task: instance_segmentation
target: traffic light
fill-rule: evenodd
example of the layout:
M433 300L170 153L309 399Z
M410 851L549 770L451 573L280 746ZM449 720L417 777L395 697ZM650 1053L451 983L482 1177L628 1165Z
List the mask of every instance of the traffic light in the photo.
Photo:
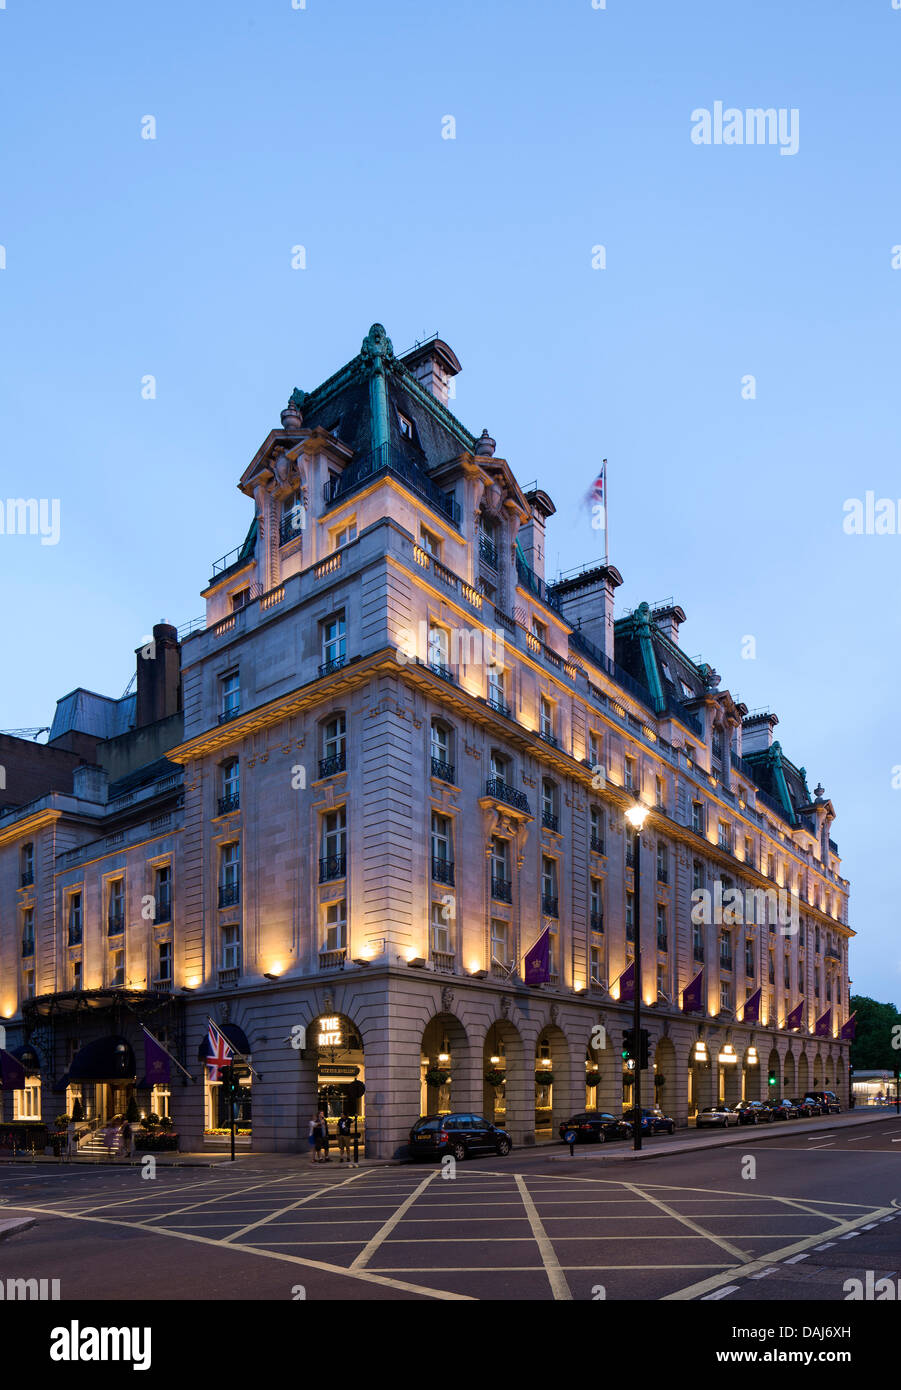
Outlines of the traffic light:
M634 1029L623 1030L623 1038L622 1057L624 1062L636 1062L641 1070L647 1070L649 1063L649 1033L647 1029L641 1029L639 1035L639 1045L636 1049Z
M768 1074L768 1085L774 1087L777 1085L777 1078L775 1070L770 1070Z

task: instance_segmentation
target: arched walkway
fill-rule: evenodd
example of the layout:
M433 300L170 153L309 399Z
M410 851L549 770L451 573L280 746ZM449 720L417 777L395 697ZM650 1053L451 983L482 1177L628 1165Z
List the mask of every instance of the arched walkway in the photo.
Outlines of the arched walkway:
M783 1084L779 1092L779 1099L783 1095L793 1098L796 1092L797 1080L796 1062L791 1048L786 1055L783 1070Z
M796 1092L798 1097L802 1099L805 1093L810 1087L809 1065L806 1053L802 1050L798 1063Z
M678 1099L676 1056L674 1044L670 1038L664 1037L658 1041L654 1056L654 1079L657 1104L667 1113L675 1117L679 1108Z
M552 1138L560 1124L570 1118L573 1108L578 1109L584 1096L584 1076L580 1077L578 1093L579 1100L574 1107L576 1088L572 1054L566 1037L561 1028L553 1023L543 1028L536 1041L534 1063L534 1123L536 1140ZM584 1062L579 1063L584 1074Z
M525 1066L525 1052L521 1036L510 1020L498 1019L491 1024L485 1036L482 1060L482 1112L486 1118L504 1128L522 1131L524 1121L530 1129L533 1122L523 1102Z
M469 1074L471 1063L471 1050L465 1028L455 1015L444 1012L431 1017L423 1032L421 1047L421 1111L423 1115L449 1113L455 1106L465 1109L473 1103L467 1099L471 1089ZM458 1080L456 1102L454 1098L454 1077Z

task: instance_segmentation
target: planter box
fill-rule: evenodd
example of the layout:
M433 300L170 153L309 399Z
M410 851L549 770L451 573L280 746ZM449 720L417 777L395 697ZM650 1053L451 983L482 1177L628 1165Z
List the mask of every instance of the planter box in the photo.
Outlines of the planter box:
M143 1133L134 1131L134 1152L151 1152L178 1151L178 1134L172 1131L164 1132Z

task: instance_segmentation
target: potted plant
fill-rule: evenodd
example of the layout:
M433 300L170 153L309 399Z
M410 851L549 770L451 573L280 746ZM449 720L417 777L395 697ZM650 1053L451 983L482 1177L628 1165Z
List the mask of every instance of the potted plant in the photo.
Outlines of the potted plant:
M85 1118L83 1104L81 1098L77 1097L73 1103L71 1118L75 1123L82 1123Z
M128 1101L126 1111L126 1120L130 1125L134 1125L139 1121L140 1115L134 1094L132 1094Z
M425 1074L426 1084L432 1087L439 1087L445 1085L450 1078L450 1072L438 1066L430 1066Z
M553 1083L554 1079L553 1071L550 1067L536 1070L535 1079L537 1085L549 1085Z
M487 1084L495 1088L501 1086L506 1081L506 1072L495 1067L491 1067L484 1073L484 1079Z
M599 1085L601 1078L599 1070L595 1070L586 1073L585 1082L586 1086L593 1088Z

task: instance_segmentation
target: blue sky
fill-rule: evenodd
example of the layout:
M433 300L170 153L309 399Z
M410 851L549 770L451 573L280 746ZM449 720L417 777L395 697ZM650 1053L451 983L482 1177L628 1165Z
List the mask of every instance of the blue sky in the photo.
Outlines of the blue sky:
M901 762L894 694L898 686L899 535L846 536L841 523L846 498L898 497L898 272L890 262L901 235L897 142L901 14L886 0L674 4L669 0L477 0L425 5L419 0L311 0L299 11L287 0L167 0L149 5L9 0L0 12L0 215L2 332L0 494L59 497L63 530L55 547L28 536L0 536L5 679L0 690L0 729L49 723L57 696L79 684L118 696L131 676L133 649L156 619L181 623L199 614L210 561L239 543L251 517L234 484L296 385L309 390L355 354L371 322L383 321L398 351L437 329L462 359L455 411L474 433L487 426L522 481L537 478L558 505L548 536L549 571L595 559L597 539L579 503L602 456L609 458L611 559L623 573L622 606L673 596L685 609L684 646L712 663L747 706L774 708L784 752L834 799L844 872L852 879L853 990L901 1002L901 954L894 886L901 790L892 790L892 767ZM800 149L692 144L691 112L720 100L730 107L798 108ZM306 247L307 270L291 269L291 247ZM141 139L143 116L155 116L157 139ZM607 270L591 268L596 244L606 246ZM441 139L443 116L455 117L456 140ZM741 399L745 375L756 377L756 400ZM156 377L156 400L140 396L145 375ZM756 637L756 659L741 659L744 636Z

